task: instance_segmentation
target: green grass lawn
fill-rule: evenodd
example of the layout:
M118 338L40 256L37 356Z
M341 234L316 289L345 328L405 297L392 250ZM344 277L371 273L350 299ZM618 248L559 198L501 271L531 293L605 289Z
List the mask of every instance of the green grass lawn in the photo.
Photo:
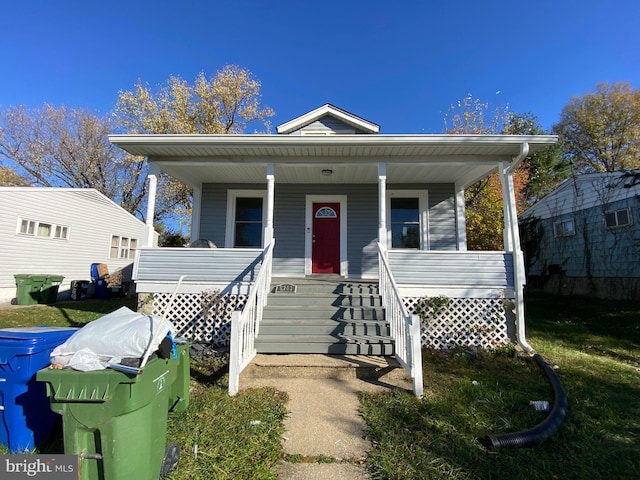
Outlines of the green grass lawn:
M471 355L463 351L443 353L427 352L424 358L425 396L421 401L406 394L362 395L362 413L369 427L369 434L374 446L367 461L374 478L389 479L627 479L640 478L640 304L576 298L530 295L527 302L529 342L551 365L555 365L569 400L569 412L565 422L556 435L534 448L488 452L477 439L488 434L514 432L530 428L543 420L547 413L537 412L528 404L530 400L553 400L552 391L541 369L528 356L514 355L509 350Z
M446 352L424 352L425 398L418 399L406 392L361 395L361 412L367 424L372 447L367 462L373 479L623 479L640 478L640 304L576 298L530 295L527 300L528 340L551 365L555 365L569 400L569 413L558 433L535 448L488 451L477 440L485 435L525 430L544 420L546 414L530 407L529 400L553 400L548 380L534 361L510 348L499 351L474 353L461 350ZM287 397L269 388L241 392L236 398L227 396L228 376L224 358L199 358L191 363L191 404L187 412L169 416L168 439L182 445L181 461L171 479L275 479L275 467L282 455L280 441ZM0 328L23 325L66 325L79 326L119 307L123 300L69 302L52 306L14 307L0 311ZM61 443L54 440L48 448L61 451Z

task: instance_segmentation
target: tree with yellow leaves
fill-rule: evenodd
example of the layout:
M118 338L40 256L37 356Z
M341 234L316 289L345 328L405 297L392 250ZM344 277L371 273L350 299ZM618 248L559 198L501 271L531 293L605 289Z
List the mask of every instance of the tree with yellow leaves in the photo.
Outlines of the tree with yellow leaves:
M462 100L451 106L444 120L447 133L464 134L542 134L543 132L535 116L531 114L512 114L507 107L490 107L489 102L481 102L470 94ZM503 250L503 212L502 189L498 175L494 174L472 185L465 190L465 197L467 232L467 245L470 250ZM518 212L522 211L540 196L546 194L568 175L566 164L561 161L558 148L553 147L538 152L521 163L513 174L514 186Z
M558 124L554 125L553 130L560 137L566 157L571 163L575 173L626 171L640 168L640 89L633 90L629 82L616 82L612 84L601 83L596 86L596 90L581 97L573 97L563 109Z
M260 82L247 70L234 65L227 65L211 79L201 72L191 85L179 76L170 76L166 83L153 91L148 85L139 80L132 91L120 91L116 107L116 115L128 133L177 134L225 134L244 133L249 125L258 124L268 132L270 127L268 118L274 115L273 109L260 105Z

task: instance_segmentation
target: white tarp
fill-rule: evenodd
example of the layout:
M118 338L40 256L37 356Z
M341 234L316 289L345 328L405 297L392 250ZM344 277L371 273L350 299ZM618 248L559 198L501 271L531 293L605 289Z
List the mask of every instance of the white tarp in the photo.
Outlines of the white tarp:
M170 333L175 337L175 329L171 323L162 317L145 315L133 311L126 307L121 308L98 319L84 326L75 333L64 343L53 350L50 356L51 363L83 371L99 370L107 368L109 363L118 364L124 358L143 358L148 348L150 352L156 351L161 341Z

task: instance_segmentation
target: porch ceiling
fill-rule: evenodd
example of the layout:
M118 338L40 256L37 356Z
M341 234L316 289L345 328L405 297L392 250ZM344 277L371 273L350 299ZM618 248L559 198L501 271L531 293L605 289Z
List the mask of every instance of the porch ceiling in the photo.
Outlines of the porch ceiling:
M465 187L492 172L500 161L510 162L519 154L521 145L528 142L530 154L557 141L556 136L480 135L345 135L323 136L257 135L114 135L109 137L110 141L131 154L146 156L152 165L191 186L198 186L202 183L264 183L268 163L274 163L276 183L376 183L378 174L377 165L383 163L387 164L387 182L392 183L453 183ZM332 170L332 175L322 175L324 169Z

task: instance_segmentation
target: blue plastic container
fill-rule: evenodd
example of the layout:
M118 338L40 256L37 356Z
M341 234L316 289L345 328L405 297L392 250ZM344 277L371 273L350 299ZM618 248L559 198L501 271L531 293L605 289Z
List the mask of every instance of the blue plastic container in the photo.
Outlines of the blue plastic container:
M19 327L0 329L0 444L8 446L10 454L29 451L48 439L59 416L50 409L49 401L44 384L36 381L36 374L39 370L48 366L50 362L50 354L54 348L63 343L78 329L69 327Z

